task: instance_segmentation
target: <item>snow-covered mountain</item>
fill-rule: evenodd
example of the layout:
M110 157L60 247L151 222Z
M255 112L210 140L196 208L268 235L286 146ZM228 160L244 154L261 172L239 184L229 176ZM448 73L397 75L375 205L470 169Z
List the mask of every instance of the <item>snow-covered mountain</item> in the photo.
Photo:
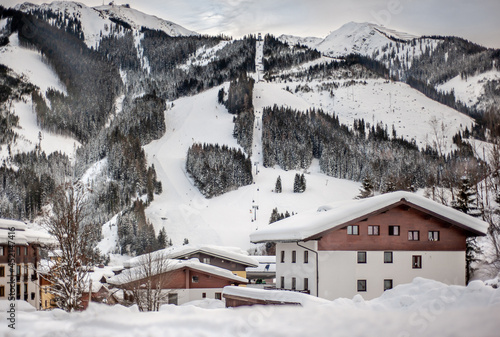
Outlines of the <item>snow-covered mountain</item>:
M319 51L323 54L330 57L339 57L354 53L370 56L375 52L389 43L397 40L404 41L408 41L418 37L410 34L396 31L382 26L367 22L363 23L349 22L338 29L332 32L324 38L307 37L303 38L287 35L280 36L280 40L285 41L293 46L298 43Z
M136 10L127 5L109 5L93 7L89 7L83 3L67 1L53 1L55 2L38 5L27 2L16 6L15 9L29 13L37 10L42 11L51 12L57 15L63 15L65 19L78 19L81 23L81 28L84 34L86 44L90 47L96 47L102 36L107 36L110 32L110 27L117 22L128 24L135 30L139 30L143 27L153 30L160 30L171 36L190 36L199 34L172 22L159 18L155 16L146 14Z

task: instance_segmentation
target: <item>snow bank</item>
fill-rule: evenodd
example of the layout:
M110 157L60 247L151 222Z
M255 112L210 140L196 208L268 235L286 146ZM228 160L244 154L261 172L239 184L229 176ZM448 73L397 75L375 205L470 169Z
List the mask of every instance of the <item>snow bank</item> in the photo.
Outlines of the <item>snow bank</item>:
M87 311L69 314L58 310L46 312L17 312L16 336L112 336L203 336L207 337L218 336L401 336L497 336L500 329L500 290L486 286L481 282L472 282L468 287L456 286L447 286L439 282L417 278L410 284L398 286L386 292L380 298L365 302L360 296L351 299L343 299L304 306L260 306L223 309L210 305L210 310L194 305L181 306L165 305L156 313L139 313L137 307L109 306L92 303ZM0 325L0 335L11 333L5 322ZM6 313L2 309L0 319L4 322Z

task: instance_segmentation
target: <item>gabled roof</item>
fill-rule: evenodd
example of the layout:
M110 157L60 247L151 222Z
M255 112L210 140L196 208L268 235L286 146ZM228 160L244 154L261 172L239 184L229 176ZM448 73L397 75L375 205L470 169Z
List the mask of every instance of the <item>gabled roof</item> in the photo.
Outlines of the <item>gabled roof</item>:
M222 278L228 279L235 282L242 283L248 283L247 279L235 275L228 270L218 267L202 263L196 259L184 260L173 260L167 259L165 265L165 272L167 273L172 271L186 268L210 274ZM132 268L124 270L123 272L115 276L108 278L107 281L109 284L120 285L139 280L143 277L141 271L141 266L139 265Z
M257 243L270 241L279 242L291 242L308 240L317 238L324 232L336 229L361 220L367 217L401 205L405 205L414 208L457 226L469 232L473 235L485 236L489 227L487 223L479 219L433 201L424 197L408 192L399 191L359 200L351 200L333 203L319 208L314 211L304 212L282 220L260 229L250 235L251 242Z
M207 255L242 264L243 265L251 267L257 267L259 263L258 261L239 248L235 247L227 247L207 245L186 245L182 246L171 247L151 253L154 260L156 256L164 258L165 257L172 259L184 259L189 258L193 255L199 253L203 253ZM136 266L141 260L141 256L139 256L124 262L124 267L129 268Z
M46 232L30 228L23 222L15 220L5 219L0 219L0 244L8 244L9 241L14 243L18 245L37 244L44 244L53 245L57 243L54 237ZM9 235L11 229L14 229L13 235Z

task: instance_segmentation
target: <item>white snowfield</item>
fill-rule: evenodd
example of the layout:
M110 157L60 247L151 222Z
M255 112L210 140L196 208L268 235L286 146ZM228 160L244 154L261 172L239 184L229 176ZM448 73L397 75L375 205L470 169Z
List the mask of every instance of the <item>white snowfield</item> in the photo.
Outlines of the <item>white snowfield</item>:
M413 205L428 210L437 216L453 222L462 227L479 235L486 235L488 228L488 224L480 219L472 217L466 214L423 197L409 192L400 191L380 195L366 199L342 201L319 207L316 211L305 212L274 223L251 234L249 239L255 243L271 241L279 241L283 242L292 241L298 241L306 239L330 229L333 229L355 219L363 219L366 215L397 203L403 200L409 205Z
M67 313L57 309L51 311L25 312L21 307L16 313L16 331L7 327L6 310L0 311L0 335L27 336L66 336L79 337L88 336L103 337L115 336L126 337L147 336L151 337L162 336L188 337L197 336L211 337L276 336L313 336L317 337L346 336L373 336L420 337L424 336L457 337L497 337L500 330L500 290L486 286L480 281L475 281L466 286L450 286L434 281L418 278L410 284L400 285L371 301L364 301L360 295L350 299L341 298L330 302L312 298L303 306L258 306L223 309L212 300L198 301L183 306L167 305L160 307L160 312L142 313L135 307L109 306L91 303L85 312Z

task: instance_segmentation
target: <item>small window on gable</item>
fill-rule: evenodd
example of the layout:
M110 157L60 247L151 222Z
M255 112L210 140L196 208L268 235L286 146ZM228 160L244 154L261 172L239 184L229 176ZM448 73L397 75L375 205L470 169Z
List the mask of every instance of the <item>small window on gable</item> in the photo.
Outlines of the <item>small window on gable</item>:
M357 252L357 262L360 263L366 263L367 261L367 252L365 252L359 251L361 252Z
M408 231L408 240L411 241L419 241L419 231L417 230L410 230L412 231Z
M392 236L399 236L400 234L400 226L389 226L389 235Z
M350 235L359 235L359 226L357 225L350 225L348 226L347 227L347 234Z
M211 260L210 258L204 257L206 258L202 258L204 259L202 260L204 264L210 264Z
M379 235L379 226L377 225L369 225L368 228L368 235Z
M192 283L198 283L199 281L199 277L195 275L196 276L192 276Z
M440 238L439 231L429 231L428 234L428 240L431 241L439 241Z

